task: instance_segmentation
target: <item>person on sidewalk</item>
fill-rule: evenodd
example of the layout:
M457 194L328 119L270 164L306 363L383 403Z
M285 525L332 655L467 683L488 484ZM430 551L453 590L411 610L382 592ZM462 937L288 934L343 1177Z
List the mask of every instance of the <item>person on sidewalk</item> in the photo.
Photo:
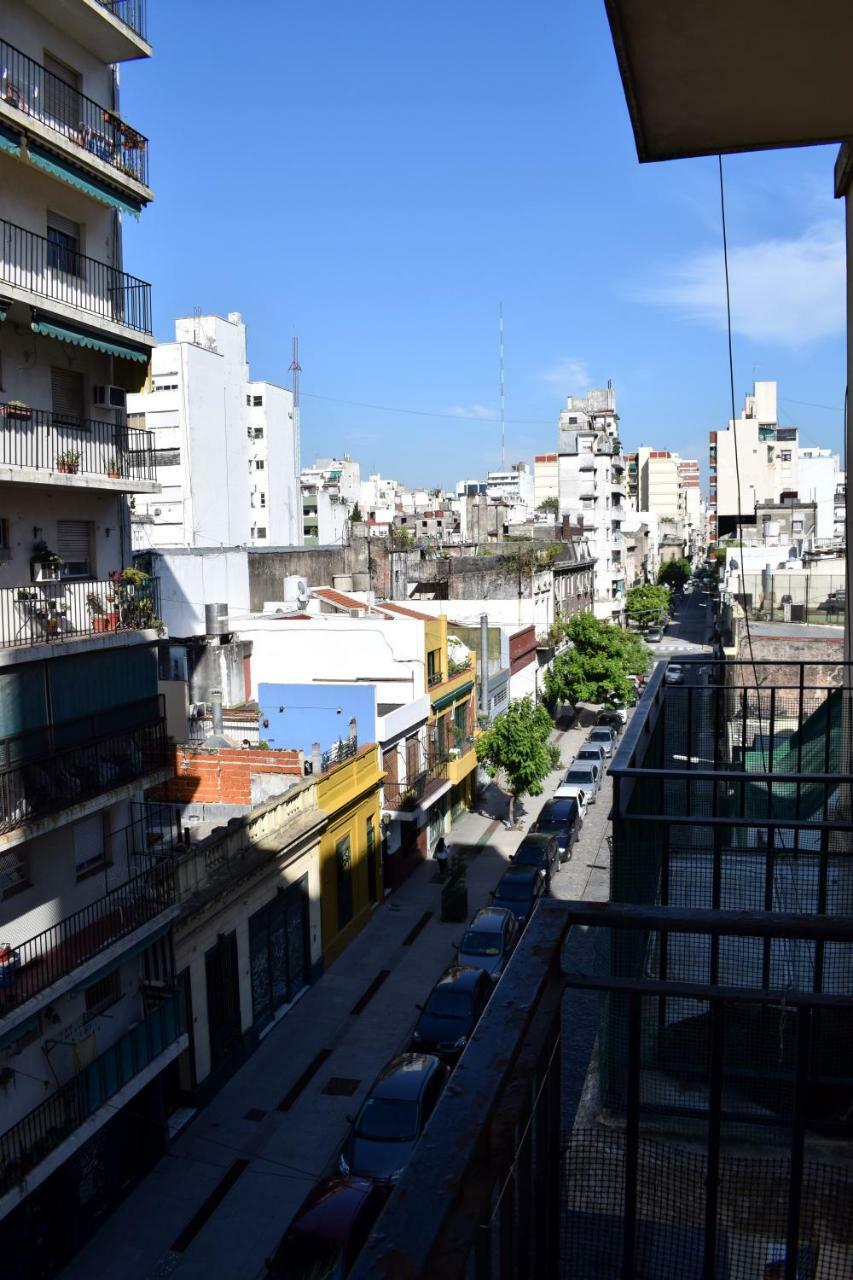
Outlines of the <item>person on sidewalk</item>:
M438 865L439 879L443 881L445 879L448 861L448 853L444 837L440 836L436 844L433 856Z

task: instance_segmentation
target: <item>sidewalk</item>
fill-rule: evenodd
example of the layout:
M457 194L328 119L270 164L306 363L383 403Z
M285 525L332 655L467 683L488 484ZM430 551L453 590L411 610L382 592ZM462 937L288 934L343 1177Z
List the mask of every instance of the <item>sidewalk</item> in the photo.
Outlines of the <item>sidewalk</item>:
M62 1273L65 1280L160 1280L173 1274L183 1280L227 1280L259 1276L302 1199L317 1179L330 1170L347 1129L347 1116L355 1113L381 1067L406 1045L417 1016L415 1004L424 1000L443 969L454 959L453 943L460 938L465 926L440 922L440 885L434 882L435 864L422 864L400 889L377 908L372 919L345 952L269 1033L255 1053L174 1143L166 1155ZM485 903L523 833L504 829L505 797L490 786L484 798L488 813L464 813L447 841L480 849L468 859L468 896L471 915ZM555 881L554 896L577 897L601 894L609 793L609 781L587 820L573 859ZM546 783L543 796L524 798L522 819L526 830L558 781L557 772ZM587 730L554 733L565 762L569 762ZM376 982L375 992L357 1014L352 1010ZM324 1092L334 1078L340 1095Z

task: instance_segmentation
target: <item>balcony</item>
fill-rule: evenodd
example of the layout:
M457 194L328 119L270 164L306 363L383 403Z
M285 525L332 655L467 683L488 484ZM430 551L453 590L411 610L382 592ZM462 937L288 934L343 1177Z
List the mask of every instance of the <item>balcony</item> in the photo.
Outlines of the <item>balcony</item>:
M117 580L97 581L72 581L59 579L0 589L0 649L76 640L84 637L159 629L159 580L151 577L140 583L125 583L118 574Z
M121 492L158 492L153 443L153 433L119 424L32 408L21 403L0 403L0 478L31 483L56 483L60 474L66 478L58 482L69 486L101 487ZM2 471L5 466L10 469L8 475Z
M13 944L15 962L4 967L0 984L0 1023L4 1023L11 1013L48 988L54 988L87 962L157 918L175 902L175 879L171 862L165 861L135 876L87 906L23 942ZM131 842L134 832L134 827L112 835L112 841L124 834Z
M152 51L147 39L146 0L62 0L62 25L67 34L85 48L91 50L103 63L114 63L150 56ZM29 0L30 6L55 23L57 0Z
M107 1119L116 1112L108 1103L160 1058L164 1065L177 1055L167 1051L177 1045L183 1035L178 997L172 995L151 1011L114 1044L0 1137L0 1196L16 1189L37 1170L39 1165L99 1111L105 1112Z
M20 301L42 298L81 313L81 319L95 318L147 335L151 333L151 285L106 264L64 247L42 236L0 219L0 283L21 292Z
M77 153L83 162L92 158L101 163L92 167L103 175L102 165L107 167L120 183L126 178L147 187L148 177L148 140L121 120L117 115L72 87L12 45L0 39L0 101L29 120L36 121L59 134L72 145L69 154Z
M0 834L10 833L47 816L128 784L133 784L168 765L168 743L162 697L157 697L123 705L110 711L0 739Z
M461 739L453 750L456 754L449 759L447 767L447 776L452 785L459 785L477 766L474 735L467 735Z

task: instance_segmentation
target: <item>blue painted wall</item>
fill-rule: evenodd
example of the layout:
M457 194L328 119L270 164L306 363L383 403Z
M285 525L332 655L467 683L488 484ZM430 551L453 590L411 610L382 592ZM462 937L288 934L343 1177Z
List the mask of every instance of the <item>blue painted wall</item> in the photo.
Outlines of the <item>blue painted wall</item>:
M270 684L259 684L259 733L272 749L298 749L310 755L313 741L319 742L323 751L327 750L340 739L349 737L349 720L356 718L359 743L376 742L376 689L371 685L335 684Z

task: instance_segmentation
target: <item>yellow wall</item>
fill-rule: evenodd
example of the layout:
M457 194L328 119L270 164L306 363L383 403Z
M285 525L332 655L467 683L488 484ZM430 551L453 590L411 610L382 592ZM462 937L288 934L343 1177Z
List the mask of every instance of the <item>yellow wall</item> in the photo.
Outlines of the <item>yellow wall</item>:
M373 853L378 901L382 901L380 803L380 787L383 775L379 767L377 747L370 745L361 749L357 755L317 779L318 806L327 815L328 824L320 843L320 896L323 959L327 965L338 957L367 921L370 913L368 866L368 820L372 818L374 837ZM347 838L349 842L350 868L346 877L350 887L352 906L350 919L339 928L339 844Z

